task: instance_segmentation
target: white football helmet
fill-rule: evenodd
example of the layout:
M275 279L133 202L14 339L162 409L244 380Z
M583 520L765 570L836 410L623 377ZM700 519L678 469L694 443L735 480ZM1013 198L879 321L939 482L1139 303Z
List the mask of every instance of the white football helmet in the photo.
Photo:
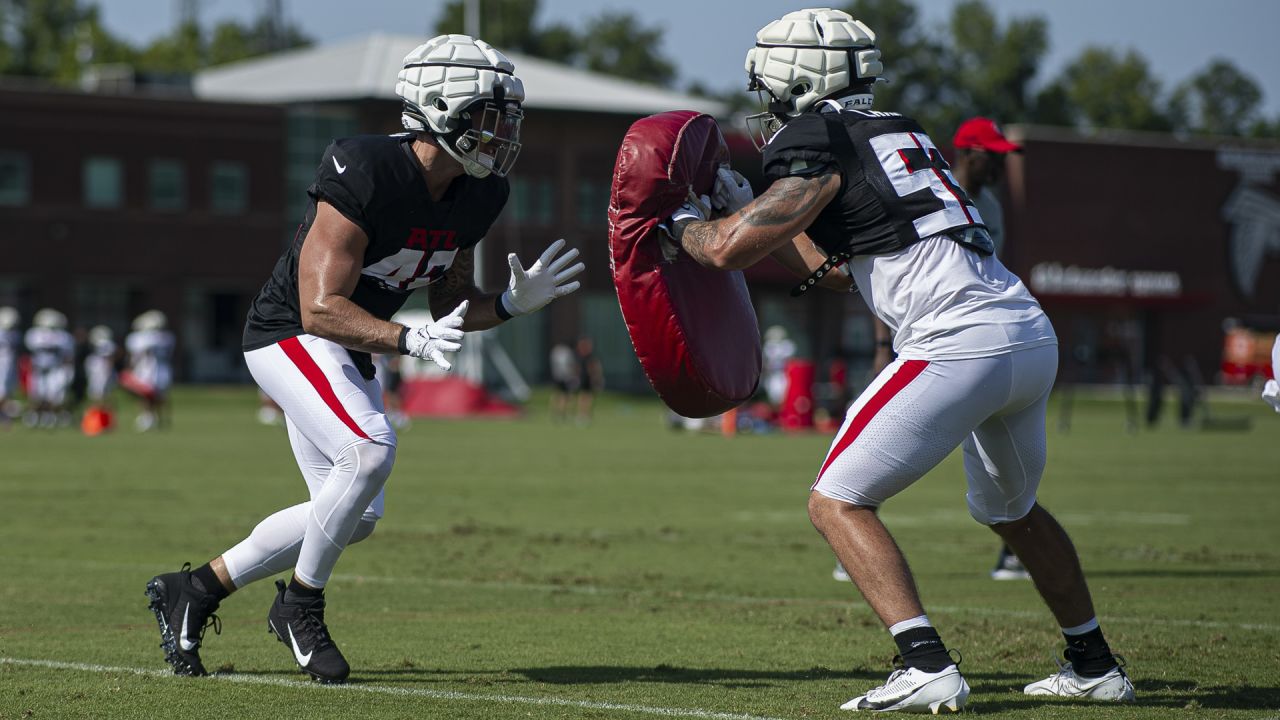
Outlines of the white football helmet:
M98 325L90 329L88 333L88 339L91 344L96 345L101 345L112 341L113 337L113 333L109 327L102 325Z
M64 330L67 325L67 318L63 313L51 308L44 308L37 311L33 317L32 323L34 327L49 329Z
M870 108L871 88L884 72L879 50L875 46L876 35L864 24L843 11L827 8L792 11L758 31L756 45L747 52L745 67L749 77L748 90L757 90L766 106L766 111L747 118L749 133L760 148L789 120L812 108L823 100L842 98L841 106Z
M450 155L460 162L468 174L475 177L484 177L492 173L503 177L509 172L520 150L519 131L523 116L520 106L525 98L523 83L514 73L514 65L507 57L483 41L464 35L454 34L435 37L408 53L397 79L396 93L403 100L402 123L408 130L430 132Z
M20 318L18 311L11 307L0 307L0 330L11 330L18 326Z
M167 319L164 313L158 310L149 310L141 314L134 319L132 326L133 331L141 332L157 330L161 330L165 328L167 324Z

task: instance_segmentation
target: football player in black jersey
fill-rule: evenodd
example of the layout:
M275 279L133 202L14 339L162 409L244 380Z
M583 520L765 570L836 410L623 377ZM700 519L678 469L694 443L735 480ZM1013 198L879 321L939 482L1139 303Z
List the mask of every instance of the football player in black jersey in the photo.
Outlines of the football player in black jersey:
M324 622L324 588L344 547L369 537L383 511L383 486L394 464L396 442L369 353L397 353L431 360L447 371L465 331L482 330L535 310L579 288L577 249L560 254L565 241L554 242L529 269L512 253L510 286L502 293L484 293L474 285L473 254L509 197L506 177L518 153L524 89L509 59L486 43L461 34L435 37L408 54L398 78L397 93L403 100L404 135L348 137L331 143L320 162L303 225L251 306L244 334L245 359L257 383L284 411L291 445L310 492L310 500L279 511L259 523L245 540L198 568L155 576L145 588L159 625L166 659L177 674L205 674L199 651L206 627L220 628L215 611L223 598L249 583L293 568L291 582L277 581L277 596L268 614L268 626L304 671L321 682L344 682L350 669ZM427 286L434 323L412 328L389 321L413 290Z
M1066 532L1035 500L1045 461L1045 408L1057 368L1057 340L1048 319L1022 282L999 262L981 216L926 133L910 117L872 110L873 86L883 70L872 30L842 11L817 9L792 12L762 29L745 62L751 85L767 102L767 111L748 120L763 143L764 173L773 184L756 200L740 177L722 169L712 197L694 198L671 217L670 233L697 262L717 268L742 269L770 255L807 278L797 295L817 285L860 292L873 312L892 329L897 357L852 405L809 493L809 515L895 640L903 663L887 682L843 704L843 710L959 711L970 690L923 608L906 560L876 513L881 504L920 478L958 446L963 445L970 515L999 534L1021 557L1063 632L1068 662L1047 679L1027 685L1026 694L1132 701L1133 687L1103 638L1077 556Z

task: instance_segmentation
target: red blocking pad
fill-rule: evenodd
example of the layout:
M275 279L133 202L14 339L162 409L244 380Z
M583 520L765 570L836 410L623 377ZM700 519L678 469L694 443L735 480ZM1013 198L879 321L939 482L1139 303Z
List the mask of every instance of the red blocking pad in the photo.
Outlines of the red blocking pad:
M718 165L729 162L728 149L713 117L691 111L674 111L643 118L631 126L618 152L611 189L609 212L610 267L624 318L639 361L656 392L672 410L685 417L711 417L738 406L754 395L761 373L761 340L756 316L741 271L722 271L703 267L672 243L658 226L684 203L691 189L695 195L710 194Z

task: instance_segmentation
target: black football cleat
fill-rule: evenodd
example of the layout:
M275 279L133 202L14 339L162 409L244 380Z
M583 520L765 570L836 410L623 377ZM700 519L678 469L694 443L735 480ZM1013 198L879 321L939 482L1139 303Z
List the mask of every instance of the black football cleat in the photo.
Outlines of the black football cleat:
M220 634L221 626L220 619L214 614L220 602L216 596L193 585L189 562L180 571L156 576L147 583L145 593L150 600L149 607L154 613L159 627L165 658L176 675L202 676L207 674L200 657L199 652L206 629L211 626L216 634Z
M299 598L287 593L284 581L277 580L276 585L278 592L268 615L268 630L281 642L289 646L294 660L303 671L319 682L329 684L343 683L349 675L350 667L341 652L331 638L324 620L325 601L322 595L312 599Z

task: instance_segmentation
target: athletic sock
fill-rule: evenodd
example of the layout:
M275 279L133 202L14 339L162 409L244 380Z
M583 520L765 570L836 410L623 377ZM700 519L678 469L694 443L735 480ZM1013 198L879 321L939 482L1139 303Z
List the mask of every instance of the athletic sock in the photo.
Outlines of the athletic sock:
M1115 668L1118 664L1111 651L1095 618L1087 623L1073 628L1063 628L1063 635L1067 643L1066 655L1077 675L1084 677L1100 677Z
M916 668L928 673L936 673L954 664L935 628L928 621L926 615L893 625L890 630L899 649L899 653L905 666L909 668Z
M206 563L191 572L191 576L193 584L198 589L215 596L219 601L226 598L230 593L218 579L210 564Z
M300 583L295 577L291 577L286 590L285 597L285 601L309 601L323 596L323 588L311 588Z

